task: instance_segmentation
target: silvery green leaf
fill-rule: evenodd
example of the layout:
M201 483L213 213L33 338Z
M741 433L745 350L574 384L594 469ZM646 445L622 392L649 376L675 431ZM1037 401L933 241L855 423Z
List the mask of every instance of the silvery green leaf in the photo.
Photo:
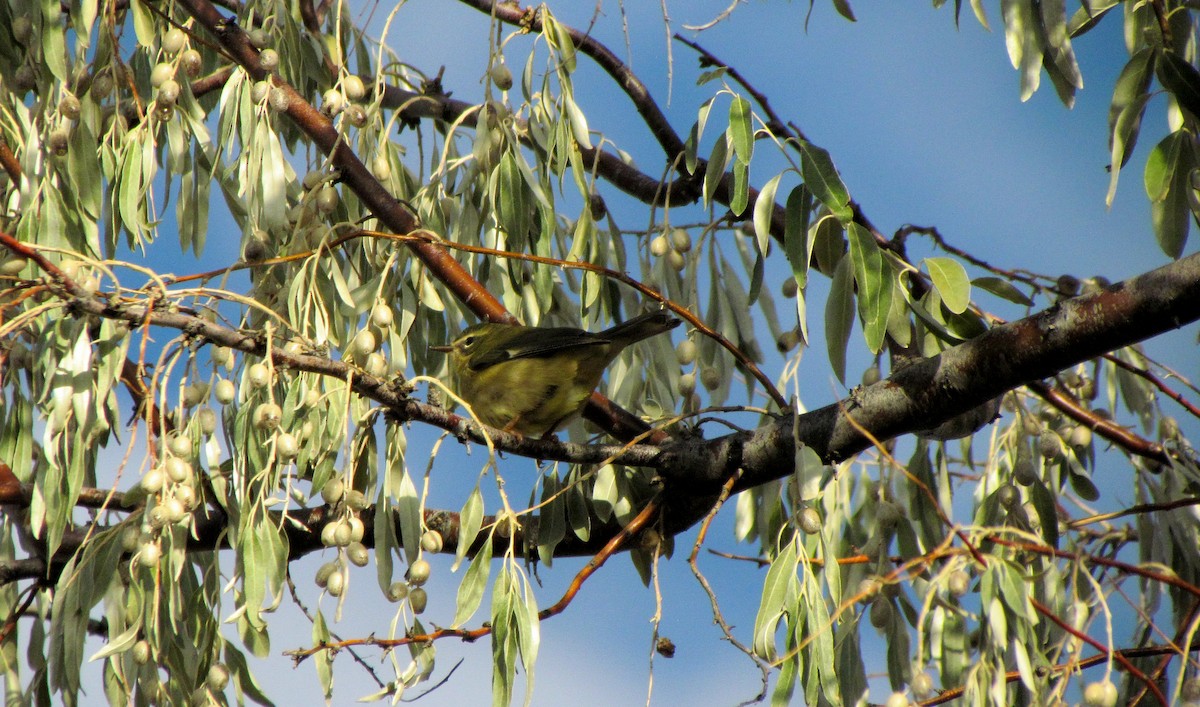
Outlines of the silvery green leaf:
M482 545L479 552L472 558L459 586L457 593L455 614L451 627L458 627L462 625L474 615L481 603L489 578L491 561L493 556L492 541L490 537Z
M939 290L943 302L950 311L956 314L960 314L965 311L970 304L971 298L971 284L965 269L958 261L951 258L940 257L926 258L925 263L935 287Z
M854 319L854 280L850 258L843 258L836 268L831 283L825 310L825 324L827 351L832 370L841 382L845 383L846 351Z
M461 510L459 519L460 527L459 541L456 551L456 558L451 571L456 571L462 560L474 542L482 525L484 510L483 498L478 486L476 486ZM416 557L415 553L409 552L410 560Z
M729 115L729 134L737 161L747 165L751 162L754 145L754 133L752 123L752 114L749 102L740 97L736 97L731 103Z

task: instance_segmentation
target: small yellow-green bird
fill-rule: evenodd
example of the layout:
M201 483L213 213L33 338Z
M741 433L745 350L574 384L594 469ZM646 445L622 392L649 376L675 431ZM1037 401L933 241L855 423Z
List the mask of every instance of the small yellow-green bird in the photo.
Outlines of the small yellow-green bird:
M568 327L544 328L487 322L474 325L465 330L450 345L430 347L449 354L458 392L471 406L481 421L490 426L524 435L548 436L581 410L609 364L629 345L673 329L681 321L663 312L651 312L639 316L596 334Z

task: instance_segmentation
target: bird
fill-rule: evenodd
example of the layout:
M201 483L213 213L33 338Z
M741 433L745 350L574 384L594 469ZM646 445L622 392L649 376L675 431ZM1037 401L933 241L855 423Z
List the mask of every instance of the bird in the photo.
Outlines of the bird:
M538 327L491 322L475 324L464 331L448 345L432 346L430 350L448 353L457 391L484 424L520 435L548 437L580 412L608 366L627 346L668 331L681 324L680 320L662 311L644 313L596 334L572 327Z

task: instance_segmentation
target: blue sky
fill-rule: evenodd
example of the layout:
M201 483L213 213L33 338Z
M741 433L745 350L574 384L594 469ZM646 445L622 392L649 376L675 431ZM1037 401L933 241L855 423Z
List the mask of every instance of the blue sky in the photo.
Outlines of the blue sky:
M1103 203L1108 184L1106 119L1113 81L1126 59L1117 16L1076 43L1085 83L1073 110L1062 107L1048 81L1028 103L1018 101L1018 78L1008 61L1001 32L986 32L967 11L956 31L951 9L908 3L857 3L857 24L836 16L830 3L818 2L805 32L806 3L756 2L739 5L728 20L697 36L681 26L714 18L727 2L670 3L672 25L732 64L768 96L777 112L830 152L854 198L885 235L906 223L937 226L950 241L999 266L1120 279L1165 263L1151 233L1141 174L1147 148L1165 133L1161 98L1152 104L1138 152L1130 162L1111 210ZM543 623L534 705L614 705L646 702L654 598L624 557L615 558L587 584L565 614ZM684 561L693 539L681 536L673 560L663 563L664 633L679 647L675 658L654 660L654 704L733 704L752 697L759 689L758 673L749 660L721 640L706 599ZM696 56L684 45L673 44L674 77L668 77L666 32L658 3L603 4L593 33L629 62L684 134L714 86L695 88ZM388 41L405 59L431 74L445 64L444 84L458 99L479 100L486 66L487 18L452 3L414 0L401 8ZM610 136L649 173L661 171L662 156L624 95L585 60L581 60L576 94L594 129ZM261 664L263 685L280 701L310 703L319 688L310 663L293 670L278 651L310 643L307 628L286 599L271 634L275 657ZM437 680L462 656L465 664L425 704L485 704L490 698L490 650L485 640L475 645L440 643ZM701 560L731 622L745 635L753 624L763 573L744 564L709 556ZM355 573L345 619L334 628L345 637L385 633L393 608L377 598L373 566ZM816 408L844 394L824 362L818 281L810 319L815 347L804 357L804 404ZM449 449L436 475L445 481L461 474L462 482L442 485L432 505L460 506L480 464ZM437 560L425 620L449 623L458 579L448 573L448 561ZM376 689L344 653L336 661L335 704L347 704ZM540 570L542 606L555 601L584 560L570 560ZM1195 377L1194 328L1151 349ZM560 3L552 8L566 23L584 27L596 11L591 3ZM730 506L716 525L708 547L746 553L732 542ZM509 458L504 472L511 485L534 481L533 461ZM312 602L310 577L324 557L297 562L292 571ZM413 430L410 457L418 472L432 436ZM646 211L626 205L614 214L625 228L646 224ZM751 171L758 185L774 174L769 160ZM850 365L852 380L869 363L859 352ZM210 238L210 255L227 253L217 236ZM621 32L621 12L628 12L628 50ZM515 69L522 64L517 41L508 57ZM375 30L389 7L375 7ZM372 663L380 657L369 648L361 653ZM769 373L780 370L777 358L764 366ZM1001 26L997 8L992 7L992 27ZM912 240L914 258L928 253ZM784 271L781 262L774 271L776 286ZM886 690L871 694L875 701L886 699ZM528 491L509 487L517 499Z

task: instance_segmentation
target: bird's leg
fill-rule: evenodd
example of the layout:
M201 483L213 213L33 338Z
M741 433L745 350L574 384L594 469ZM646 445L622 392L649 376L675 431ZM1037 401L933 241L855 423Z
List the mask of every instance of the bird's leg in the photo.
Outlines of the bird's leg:
M515 428L521 423L521 415L519 414L511 419L502 429L502 431L507 433L512 434L521 439L525 436Z
M560 418L551 425L543 434L540 438L541 440L557 439L557 432L562 424L572 417L573 413L571 413Z

